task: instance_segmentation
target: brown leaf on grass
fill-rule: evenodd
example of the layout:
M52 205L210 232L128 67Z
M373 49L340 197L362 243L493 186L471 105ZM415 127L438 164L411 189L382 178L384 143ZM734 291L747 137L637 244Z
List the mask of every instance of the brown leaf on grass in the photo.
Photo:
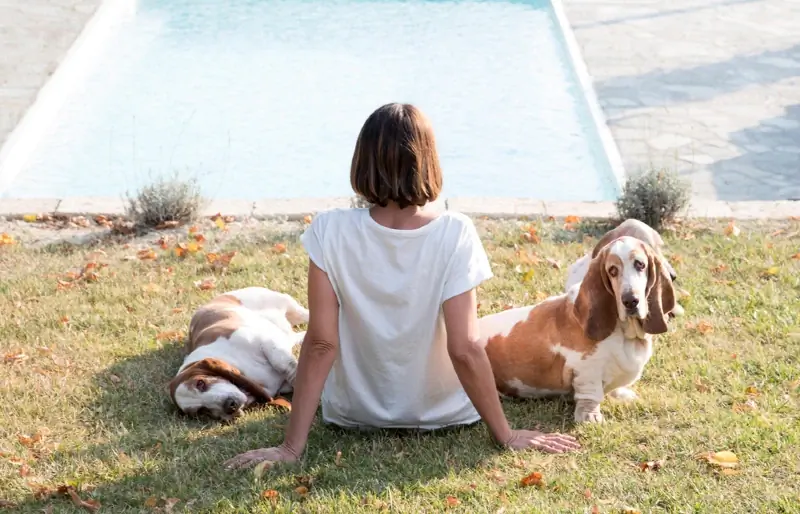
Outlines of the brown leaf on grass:
M174 314L179 314L185 312L185 309L182 307L176 307L171 310L171 312Z
M640 463L639 466L640 470L644 472L647 471L656 471L661 470L665 463L665 459L659 459L661 460L648 461Z
M700 460L704 460L712 466L722 468L737 468L739 463L738 458L732 451L724 451L716 452L710 451L699 455L697 458Z
M176 257L181 258L185 257L188 253L188 250L185 244L181 243L178 243L173 250L176 256Z
M309 475L299 475L294 477L295 481L298 485L308 487L306 488L311 489L313 484L315 480L313 476Z
M206 240L205 236L201 233L196 233L192 235L194 236L193 237L196 242L201 243L205 242Z
M156 245L160 247L162 250L166 250L169 248L170 242L170 238L166 236L162 235L156 242Z
M626 506L621 509L622 514L642 514L640 510L634 508L632 507Z
M144 249L137 252L137 258L140 260L156 260L158 256L153 249L149 248L148 249Z
M142 286L142 290L148 293L158 293L162 291L162 290L161 286L153 282L150 282Z
M551 265L552 267L556 269L560 269L561 267L561 263L556 260L549 257L545 259L547 263Z
M524 487L528 487L533 486L542 487L544 486L542 473L538 472L534 472L522 478L519 484Z
M800 260L800 252L797 253L791 256L791 259L796 260Z
M678 265L682 263L683 262L683 258L681 255L677 254L673 254L669 256L669 261L674 265Z
M279 492L273 489L269 489L271 490L266 490L261 493L261 497L264 499L272 500L276 500L279 496Z
M16 243L15 239L10 234L3 232L0 236L0 246L12 245Z
M732 408L733 412L739 413L752 412L758 410L757 404L754 399L749 399L743 403L737 403L733 404Z
M592 494L591 490L587 488L584 492L583 494L585 499L589 500L590 499L592 498Z
M144 506L151 509L156 507L158 504L158 498L154 496L151 496L146 499L144 503Z
M724 230L724 234L729 237L738 237L741 232L740 228L736 225L734 220L731 220Z
M59 318L59 322L63 325L67 325L70 321L70 319L68 316L64 315Z
M294 489L295 493L301 496L301 497L305 497L309 492L309 489L305 486L300 485L302 486L299 486Z
M176 504L182 501L178 498L167 498L165 499L164 500L164 506L165 512L170 513L172 512Z
M216 280L213 276L202 280L196 281L194 283L195 287L201 290L212 290L216 288Z
M745 390L745 394L749 396L759 396L760 394L757 388L756 387L751 385L752 386L748 386Z
M13 364L23 362L29 358L27 354L20 350L18 351L7 353L3 356L4 363L9 364Z
M282 397L277 397L270 401L267 405L273 406L280 407L287 410L287 411L291 412L292 406L290 402L286 399Z
M91 512L96 512L101 507L100 503L95 500L84 500L80 498L76 491L72 487L68 487L67 492L72 500L73 504L77 507L82 508Z
M281 243L277 243L272 247L272 251L275 253L281 254L286 252L287 248L285 244Z
M210 253L206 254L206 258L209 265L215 270L224 270L228 268L233 258L237 255L237 251L232 251L225 253L220 254L214 253Z
M704 320L703 320L694 325L688 322L686 328L689 329L694 329L702 335L706 335L714 332L714 328L712 324Z
M530 242L538 245L541 241L537 228L531 225L525 227L525 232L523 232L522 237L525 241Z
M591 514L600 514L600 510L598 506L596 504L592 506L591 510Z
M457 506L461 503L460 502L456 497L452 496L447 496L445 500L446 505L449 507L453 507Z
M581 218L577 216L571 215L569 215L565 217L565 223L567 223L572 224L580 222Z
M20 468L18 472L20 476L21 477L25 477L30 476L32 472L30 468L27 464L23 464Z
M719 263L718 265L711 269L711 272L715 274L719 274L726 271L728 268L727 264Z

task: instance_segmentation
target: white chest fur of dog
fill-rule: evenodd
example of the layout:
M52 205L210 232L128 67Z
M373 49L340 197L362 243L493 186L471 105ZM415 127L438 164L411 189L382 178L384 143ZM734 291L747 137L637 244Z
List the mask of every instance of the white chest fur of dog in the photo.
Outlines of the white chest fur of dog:
M487 316L480 320L480 334L487 342L486 350L491 363L498 391L506 395L526 398L573 394L576 401L575 421L601 421L600 404L606 393L624 399L636 398L634 392L626 388L639 379L653 352L652 335L667 332L666 314L675 304L670 278L662 260L649 245L631 237L622 237L609 243L590 262L583 281L572 286L567 293L550 298L539 304L510 310Z
M192 317L187 344L188 354L174 379L170 382L170 393L173 400L183 413L194 414L206 412L214 418L229 420L239 415L243 409L258 401L268 402L277 394L291 392L296 372L297 361L292 352L293 347L302 342L304 333L294 332L293 326L308 322L308 311L290 296L261 287L251 287L226 293L216 297L198 309Z

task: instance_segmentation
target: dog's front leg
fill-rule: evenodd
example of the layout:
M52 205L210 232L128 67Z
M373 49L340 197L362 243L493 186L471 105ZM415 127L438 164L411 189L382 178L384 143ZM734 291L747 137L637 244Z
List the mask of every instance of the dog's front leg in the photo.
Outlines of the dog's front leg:
M575 421L578 423L588 422L593 423L598 423L603 421L603 416L600 409L600 405L604 397L604 391L601 379L599 377L587 376L582 376L579 374L573 379L574 397L576 404L574 413Z

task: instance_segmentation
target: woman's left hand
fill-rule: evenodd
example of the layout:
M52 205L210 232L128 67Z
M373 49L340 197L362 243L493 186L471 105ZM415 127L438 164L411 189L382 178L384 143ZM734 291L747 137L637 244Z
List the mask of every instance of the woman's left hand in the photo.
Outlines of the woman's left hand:
M297 454L287 446L283 445L277 447L257 449L240 454L224 463L226 470L240 469L250 467L266 461L273 463L291 463L296 462L299 458Z

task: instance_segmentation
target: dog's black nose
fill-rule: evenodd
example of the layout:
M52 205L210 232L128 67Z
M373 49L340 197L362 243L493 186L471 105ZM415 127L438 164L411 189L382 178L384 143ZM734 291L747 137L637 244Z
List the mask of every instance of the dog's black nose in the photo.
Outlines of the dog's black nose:
M627 295L623 297L622 302L627 310L632 310L636 309L639 303L639 299L635 296L631 295Z
M239 410L241 405L237 399L233 398L228 398L224 403L223 407L227 415L228 414L232 414Z

